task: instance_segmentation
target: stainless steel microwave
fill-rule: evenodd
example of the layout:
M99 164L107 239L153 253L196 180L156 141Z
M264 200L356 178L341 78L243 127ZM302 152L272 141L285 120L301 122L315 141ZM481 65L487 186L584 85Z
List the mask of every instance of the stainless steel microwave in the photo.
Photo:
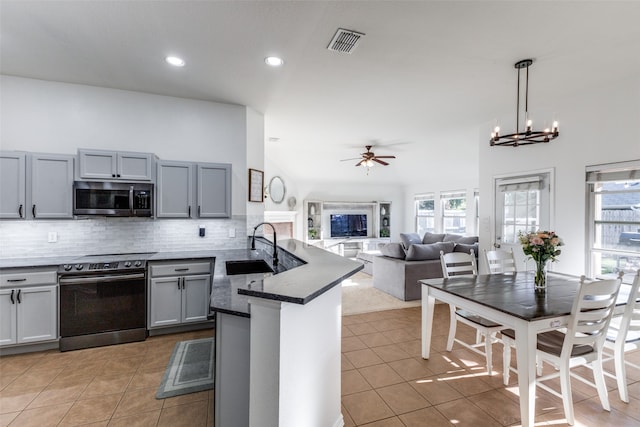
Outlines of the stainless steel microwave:
M75 181L73 195L73 214L82 216L93 215L101 216L140 217L153 217L153 183L90 182L86 181Z

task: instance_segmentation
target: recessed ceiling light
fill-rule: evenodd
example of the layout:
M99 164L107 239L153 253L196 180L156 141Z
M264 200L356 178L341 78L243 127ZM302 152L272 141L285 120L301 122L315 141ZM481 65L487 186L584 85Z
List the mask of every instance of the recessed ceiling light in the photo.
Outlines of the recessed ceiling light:
M276 67L283 65L284 63L283 59L273 56L271 56L264 59L266 64L271 66Z
M182 59L178 57L172 56L167 56L165 59L167 63L168 63L174 66L181 67L185 65L185 61Z

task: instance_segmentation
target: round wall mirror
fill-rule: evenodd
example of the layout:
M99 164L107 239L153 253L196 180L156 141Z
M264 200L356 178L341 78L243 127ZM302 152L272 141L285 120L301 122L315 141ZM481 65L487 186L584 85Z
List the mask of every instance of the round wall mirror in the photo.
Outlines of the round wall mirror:
M274 203L279 204L283 202L285 196L286 190L284 182L281 177L275 176L270 180L269 187L269 194L271 199Z

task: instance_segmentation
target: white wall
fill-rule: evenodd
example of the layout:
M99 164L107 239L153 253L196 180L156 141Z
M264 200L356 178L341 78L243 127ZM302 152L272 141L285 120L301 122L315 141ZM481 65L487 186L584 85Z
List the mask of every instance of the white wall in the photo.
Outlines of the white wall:
M538 116L542 116L553 107L560 124L560 136L550 143L521 147L490 147L488 141L493 121L480 128L478 133L480 176L481 248L488 248L493 242L494 235L489 225L493 220L492 176L549 168L555 168L555 212L551 213L552 227L565 242L559 261L554 264L554 270L572 274L586 274L586 217L585 166L589 165L640 159L640 142L636 130L640 115L640 79L636 78L615 82L604 82L601 86L584 88L581 92L562 97L558 96L543 100ZM502 124L503 132L511 131L512 127L509 123ZM539 107L536 102L530 109Z
M81 85L61 83L7 76L0 76L0 149L52 153L76 154L78 148L109 149L155 153L160 159L228 163L232 164L232 220L206 221L213 232L208 234L227 237L220 245L229 246L228 233L223 233L225 228L238 228L237 245L246 244L246 215L262 216L263 205L247 207L247 167L264 169L264 127L262 115L243 106L217 103ZM13 240L17 230L36 233L27 237L35 245L29 255L42 256L57 249L55 244L38 244L40 233L53 226L37 221L27 221L27 225L12 221L0 221L0 236L3 250L0 256L21 256L10 247L22 247ZM97 236L104 239L105 231L114 231L123 224L108 220L98 220L102 227L88 227L78 221L65 221L60 227L71 234L60 238L72 238L81 231L103 229ZM160 241L165 240L166 234L158 236L167 224L178 224L169 219L162 227L154 227L162 221L148 219L143 227L154 232ZM175 249L189 249L189 245L201 247L203 242L193 233L194 239L177 239ZM211 239L206 245L215 246L219 240ZM155 242L150 240L146 244L154 248ZM93 246L92 253L101 252Z

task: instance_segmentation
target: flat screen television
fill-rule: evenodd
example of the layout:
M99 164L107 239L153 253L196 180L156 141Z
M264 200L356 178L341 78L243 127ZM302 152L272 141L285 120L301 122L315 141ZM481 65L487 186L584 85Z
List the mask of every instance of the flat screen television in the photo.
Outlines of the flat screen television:
M330 219L331 237L344 237L367 236L367 214L331 214Z

